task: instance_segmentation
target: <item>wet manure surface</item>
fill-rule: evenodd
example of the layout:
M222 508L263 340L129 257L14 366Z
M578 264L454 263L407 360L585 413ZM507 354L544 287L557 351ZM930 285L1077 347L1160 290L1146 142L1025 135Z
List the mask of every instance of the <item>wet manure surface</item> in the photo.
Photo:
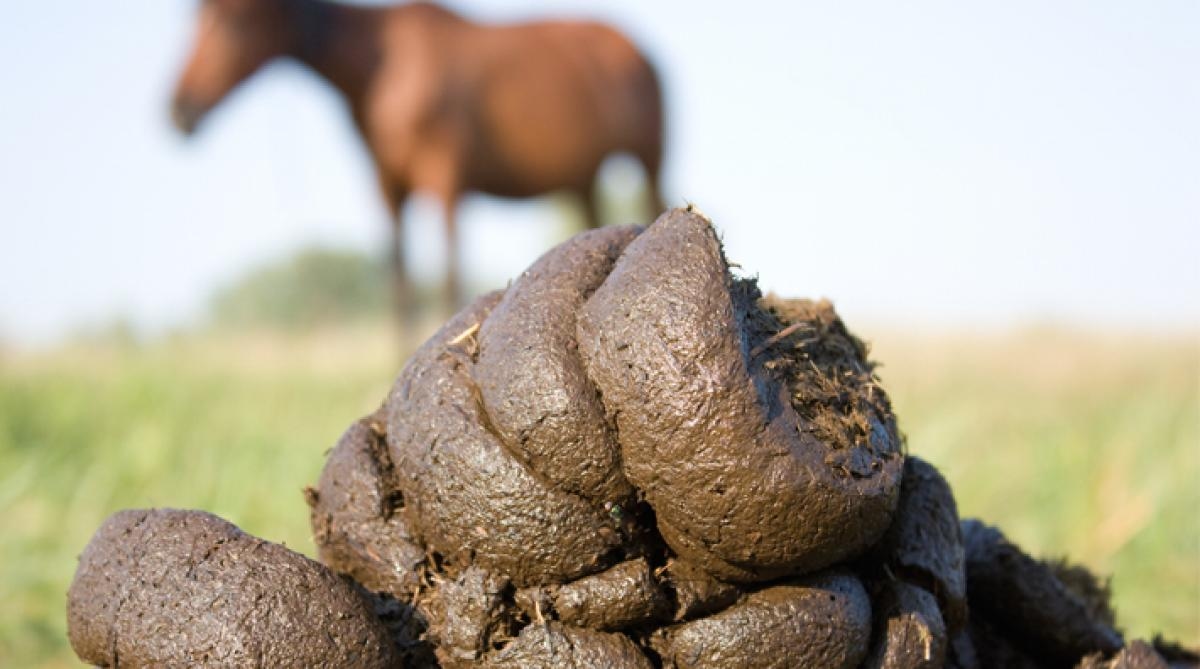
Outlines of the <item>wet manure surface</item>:
M82 661L101 666L395 666L398 656L387 629L375 615L367 595L351 581L282 546L249 536L228 522L204 512L157 509L121 511L108 519L86 547L68 594L69 640Z
M605 228L582 234L548 252L504 290L484 295L456 315L412 355L377 412L352 424L334 448L316 485L305 490L321 565L200 512L125 511L107 521L83 553L67 602L71 642L82 660L103 666L682 667L937 668L1194 666L1195 656L1168 643L1124 643L1108 606L1106 585L1078 566L1034 560L980 521L960 521L951 488L933 466L905 453L892 409L863 345L826 302L762 296L753 280L734 276L710 220L690 208L669 211L650 226Z

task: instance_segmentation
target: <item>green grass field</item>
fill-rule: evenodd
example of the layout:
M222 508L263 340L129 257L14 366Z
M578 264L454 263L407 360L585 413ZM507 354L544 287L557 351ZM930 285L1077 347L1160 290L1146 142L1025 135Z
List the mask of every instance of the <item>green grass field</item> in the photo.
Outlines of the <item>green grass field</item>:
M194 335L144 346L76 345L36 354L0 353L0 645L0 664L10 667L76 665L65 637L65 594L79 553L103 518L118 508L156 506L201 508L219 514L253 533L313 554L301 487L315 481L325 452L352 420L377 406L402 361L385 327L363 327L301 335ZM1133 636L1161 631L1195 646L1200 640L1200 363L1200 347L1195 336L1153 339L1032 331L1005 335L931 336L867 330L885 387L891 392L911 452L937 463L954 485L962 515L984 517L1037 555L1066 555L1112 577L1120 621Z

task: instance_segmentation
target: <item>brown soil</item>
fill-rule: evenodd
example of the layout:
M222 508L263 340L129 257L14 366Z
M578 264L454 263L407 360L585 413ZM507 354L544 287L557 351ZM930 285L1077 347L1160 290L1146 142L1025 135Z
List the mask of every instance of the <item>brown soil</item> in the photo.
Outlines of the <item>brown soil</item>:
M233 664L445 667L1072 667L1142 667L1153 661L1188 662L1185 650L1125 643L1115 630L1106 587L1083 569L1033 560L987 525L960 521L950 486L930 464L904 455L895 417L862 343L847 329L829 303L762 297L753 281L734 277L710 221L691 209L676 209L646 228L609 228L585 233L550 251L504 290L484 296L452 318L411 357L380 410L352 425L330 454L318 484L306 492L322 567L201 513L124 511L104 525L84 553L68 600L71 640L81 658L99 664ZM224 604L217 613L202 613L215 596Z

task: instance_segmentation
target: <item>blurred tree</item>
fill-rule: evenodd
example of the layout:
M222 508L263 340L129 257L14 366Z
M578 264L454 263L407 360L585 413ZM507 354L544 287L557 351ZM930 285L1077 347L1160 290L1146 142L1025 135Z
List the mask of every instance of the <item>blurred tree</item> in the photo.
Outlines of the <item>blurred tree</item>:
M356 251L315 246L302 249L293 255L252 270L215 293L210 302L211 319L217 326L254 327L272 327L286 329L301 329L323 324L369 318L386 314L389 303L389 274L384 258L373 258Z

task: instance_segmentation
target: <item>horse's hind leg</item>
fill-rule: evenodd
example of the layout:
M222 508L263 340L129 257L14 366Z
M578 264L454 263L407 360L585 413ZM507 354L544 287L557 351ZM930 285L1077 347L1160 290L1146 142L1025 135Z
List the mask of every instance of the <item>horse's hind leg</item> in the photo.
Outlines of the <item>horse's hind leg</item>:
M661 192L660 177L657 171L646 170L647 178L646 184L651 214L648 220L653 220L666 210L667 207Z
M662 152L661 146L655 145L647 149L635 153L638 160L642 165L645 173L647 197L647 205L651 210L648 220L654 220L667 209L661 190L661 174Z
M580 187L577 192L583 208L584 222L586 231L599 228L602 224L602 218L600 210L600 198L597 196L595 178L592 183L586 186Z

